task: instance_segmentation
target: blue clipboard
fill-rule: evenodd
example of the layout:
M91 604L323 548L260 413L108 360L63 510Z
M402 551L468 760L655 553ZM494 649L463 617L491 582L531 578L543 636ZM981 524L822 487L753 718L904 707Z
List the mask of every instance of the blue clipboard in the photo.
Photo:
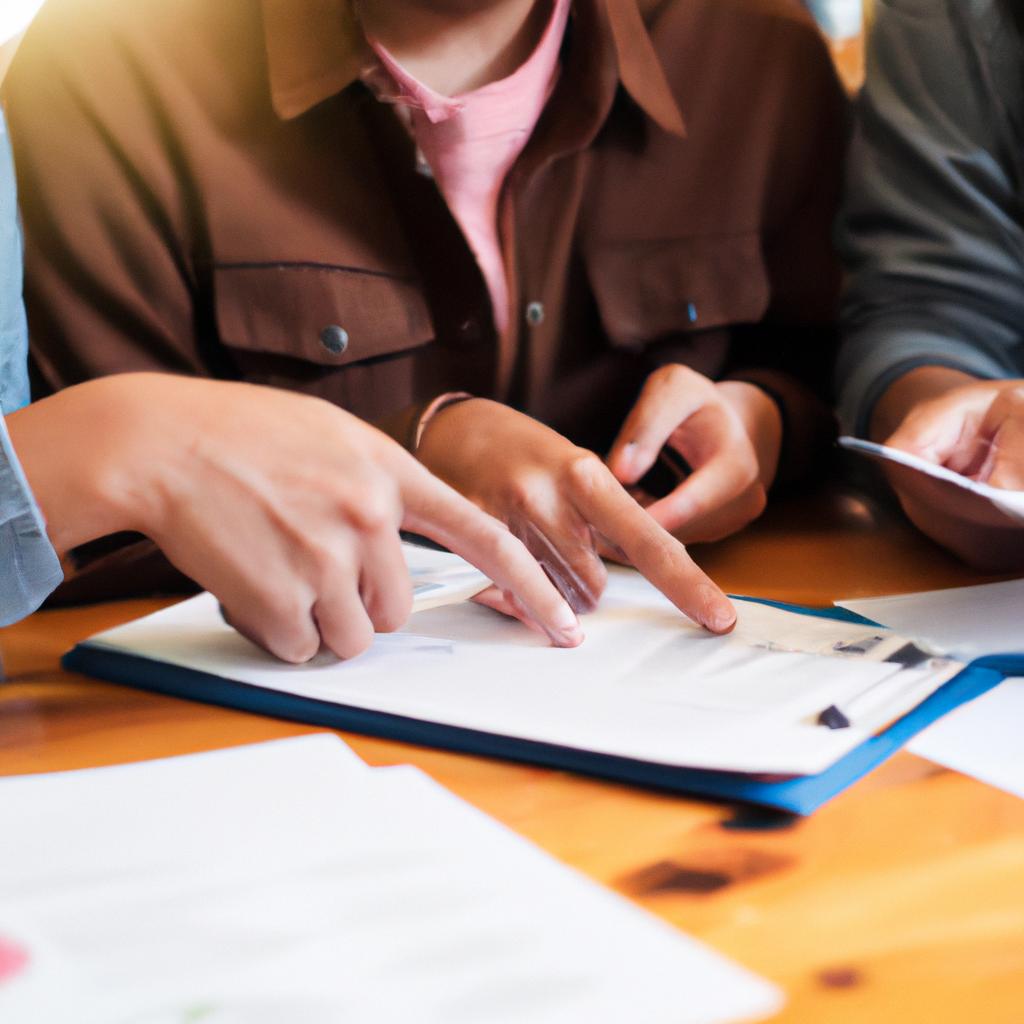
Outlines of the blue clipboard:
M665 766L660 764L464 728L288 694L138 656L90 645L88 641L75 646L61 661L64 668L113 683L195 701L316 725L404 742L571 771L618 782L722 800L750 803L807 816L895 753L916 734L957 707L989 691L1009 675L1024 675L1024 653L985 657L971 663L908 714L856 748L820 774L771 782L744 774ZM870 620L842 609L817 609L758 599L745 599L802 614L877 625Z

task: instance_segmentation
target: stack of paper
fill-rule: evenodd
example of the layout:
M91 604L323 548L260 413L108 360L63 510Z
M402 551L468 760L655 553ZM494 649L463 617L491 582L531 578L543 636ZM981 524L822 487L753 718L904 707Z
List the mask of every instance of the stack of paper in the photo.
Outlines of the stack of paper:
M780 1007L777 990L551 859L410 768L369 770L336 737L323 735L140 765L0 780L0 1020L7 1024L432 1024L663 1022L698 1024L761 1018Z

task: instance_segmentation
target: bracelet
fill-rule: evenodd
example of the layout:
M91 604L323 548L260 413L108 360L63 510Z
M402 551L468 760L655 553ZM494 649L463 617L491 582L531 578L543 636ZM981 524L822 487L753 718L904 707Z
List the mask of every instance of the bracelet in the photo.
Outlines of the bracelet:
M420 416L416 428L412 450L414 454L418 450L424 433L431 420L444 409L475 397L467 392L450 392L441 395L431 401Z

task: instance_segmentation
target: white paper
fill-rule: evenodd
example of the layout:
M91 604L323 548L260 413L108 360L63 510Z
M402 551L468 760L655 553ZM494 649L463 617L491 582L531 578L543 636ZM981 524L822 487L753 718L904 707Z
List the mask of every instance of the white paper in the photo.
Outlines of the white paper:
M457 555L403 542L402 549L412 579L414 596L413 611L422 611L471 599L488 587L491 582L484 574Z
M1024 578L1016 580L974 586L862 599L846 599L835 602L840 606L904 634L919 637L964 662L987 654L1024 653Z
M917 736L907 747L911 752L1024 798L1024 678L1006 679L994 689L950 713Z
M26 29L43 5L46 0L2 0L0 7L0 45L4 44L20 34Z
M355 762L335 736L322 735L130 766L0 780L0 941L26 949L28 968L0 983L0 1019L6 1024L501 1024L560 1024L567 1021L702 1024L763 1018L781 1006L779 991L610 892L585 879L456 798L413 768L369 770Z
M837 604L900 631L921 636L964 661L987 655L1024 653L1024 579L984 585L866 599L841 601ZM909 751L1020 796L1024 796L1024 679L1008 679L986 694L948 714L911 741Z
M1007 516L1020 522L1024 522L1024 491L1013 491L995 487L954 472L943 466L937 465L915 455L893 448L850 436L845 436L838 439L839 446L884 461L889 461L919 472L938 480L946 482L986 500Z
M343 664L325 655L304 666L285 666L258 650L224 624L211 597L204 595L95 637L91 643L278 691L445 724L667 765L786 775L818 773L920 700L957 671L956 664L935 662L907 672L883 659L906 642L876 629L791 613L754 602L738 601L739 623L734 635L716 638L690 623L638 573L614 566L599 610L584 619L585 643L572 650L553 649L543 638L488 609L466 603L416 614L401 633L377 638L369 652ZM816 723L822 709L856 700L869 688L875 698L849 729L831 730Z

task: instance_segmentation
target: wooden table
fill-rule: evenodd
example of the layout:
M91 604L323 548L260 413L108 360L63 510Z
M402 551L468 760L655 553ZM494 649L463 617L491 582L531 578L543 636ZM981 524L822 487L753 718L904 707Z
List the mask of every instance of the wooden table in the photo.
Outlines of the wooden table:
M356 751L371 764L414 763L458 794L563 860L783 986L790 1002L778 1021L823 1024L898 1022L1020 1024L1024 1019L1024 802L910 755L900 754L806 821L632 789L556 772L345 735ZM298 725L116 687L60 672L58 656L80 638L160 606L142 601L43 613L0 633L0 645L10 681L0 686L0 774L67 769L166 756L311 732ZM978 578L917 536L891 509L844 486L832 485L820 493L780 502L747 534L696 552L704 565L731 591L822 604L838 597L972 583Z

